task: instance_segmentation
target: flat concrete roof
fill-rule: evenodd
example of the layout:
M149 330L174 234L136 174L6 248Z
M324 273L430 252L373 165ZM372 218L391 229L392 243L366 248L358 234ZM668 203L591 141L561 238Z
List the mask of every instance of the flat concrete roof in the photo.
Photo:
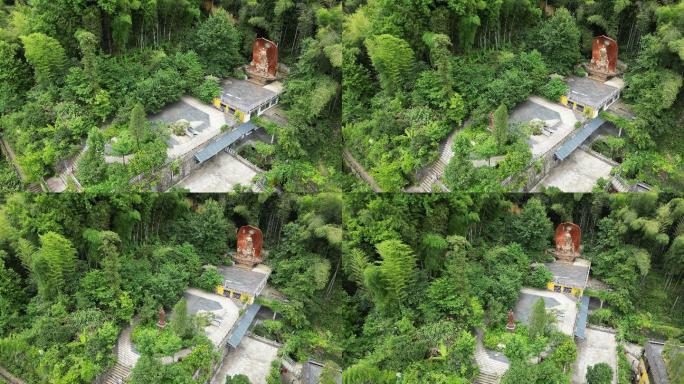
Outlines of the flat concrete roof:
M249 294L254 296L259 294L269 276L269 274L252 269L252 270L236 266L231 266L227 267L219 267L218 269L224 277L224 288L230 290Z
M262 104L277 96L278 93L266 88L260 86L246 80L228 79L223 84L221 98L223 102L244 112L249 112L257 108Z
M596 81L586 77L573 77L568 78L566 82L569 87L567 95L568 99L586 106L590 106L596 110L603 106L608 101L621 91L618 88Z
M650 341L648 341L645 346L644 353L650 368L649 376L652 380L654 384L669 384L670 382L668 373L663 356L664 344Z
M230 131L223 133L216 139L214 141L198 152L194 156L197 162L202 163L210 159L243 137L249 134L259 128L253 122L248 122L242 124Z
M587 284L590 268L590 263L582 259L577 259L574 263L562 262L558 261L544 264L553 275L553 282L566 286L580 288L584 289Z
M323 372L324 364L312 360L308 360L304 365L302 371L302 380L303 384L320 384L320 377ZM335 376L335 383L342 384L342 375L340 371L340 374Z

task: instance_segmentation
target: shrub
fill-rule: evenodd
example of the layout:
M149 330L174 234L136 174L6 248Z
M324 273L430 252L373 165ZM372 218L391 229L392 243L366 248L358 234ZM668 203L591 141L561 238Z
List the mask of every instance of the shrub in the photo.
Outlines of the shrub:
M220 273L216 267L211 266L204 271L200 277L197 284L198 288L202 289L206 291L213 292L215 288L223 283L223 277Z
M551 80L541 87L540 92L542 96L552 101L556 102L560 100L562 96L566 95L568 91L568 87L566 83L561 78L557 77L553 77Z
M610 324L611 319L613 314L611 309L607 308L602 308L594 311L589 317L589 322L593 324L606 325Z
M227 376L225 384L252 384L247 376L242 374L238 374L238 375L231 376Z
M218 79L214 77L209 77L192 89L192 94L203 102L208 103L206 104L212 103L213 99L221 95L221 88L218 83Z
M613 373L611 368L608 364L604 363L601 363L588 367L586 376L587 384L611 384L612 380Z
M182 136L186 134L186 130L190 127L190 123L186 120L182 119L175 122L170 125L170 129L173 134L178 136Z
M527 275L527 279L526 284L532 287L537 288L545 288L547 283L552 280L553 274L549 271L547 267L543 265L539 265L531 271L531 273Z

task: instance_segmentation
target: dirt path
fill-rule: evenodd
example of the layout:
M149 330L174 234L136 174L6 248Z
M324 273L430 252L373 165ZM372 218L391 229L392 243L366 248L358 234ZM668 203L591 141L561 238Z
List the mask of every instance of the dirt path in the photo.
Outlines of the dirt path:
M383 192L379 185L377 183L372 177L371 175L366 172L362 165L358 163L351 153L345 148L343 151L343 156L345 161L361 179L363 179L373 190L373 191L378 193Z

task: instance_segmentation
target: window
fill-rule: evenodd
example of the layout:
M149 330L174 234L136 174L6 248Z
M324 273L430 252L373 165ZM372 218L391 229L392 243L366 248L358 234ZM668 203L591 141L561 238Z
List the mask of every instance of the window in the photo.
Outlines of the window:
M557 285L554 285L554 292L559 292L560 294L561 290L561 286Z
M563 287L563 293L572 293L572 288L568 287Z

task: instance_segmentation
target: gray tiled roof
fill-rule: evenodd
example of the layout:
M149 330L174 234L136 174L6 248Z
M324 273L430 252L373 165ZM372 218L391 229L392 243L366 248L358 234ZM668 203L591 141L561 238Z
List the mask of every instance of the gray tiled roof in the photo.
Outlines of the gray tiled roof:
M555 153L555 157L559 159L559 160L563 160L569 156L573 152L582 145L584 141L588 138L606 122L599 118L595 118L587 124L578 132L571 138L564 143Z
M664 360L662 356L664 347L661 343L646 342L644 354L648 362L649 370L649 376L652 380L652 384L669 384L670 382Z
M245 80L232 79L225 82L222 88L221 101L244 112L249 112L257 108L262 104L277 96L277 93Z
M233 130L225 133L220 136L214 141L198 152L194 155L196 162L202 163L210 159L214 156L240 139L244 135L248 135L259 127L251 122L243 123Z
M545 263L545 265L553 275L553 282L566 286L578 288L585 288L587 283L590 267L587 265L580 265L563 262L553 262L551 263Z
M618 88L596 81L586 77L570 77L566 82L569 87L566 97L570 100L586 106L590 106L596 110L600 108L617 94L621 91Z
M219 270L224 277L224 288L230 290L245 293L252 295L258 295L265 285L265 283L268 278L268 274L266 274L235 266L231 266L229 267L220 267Z

